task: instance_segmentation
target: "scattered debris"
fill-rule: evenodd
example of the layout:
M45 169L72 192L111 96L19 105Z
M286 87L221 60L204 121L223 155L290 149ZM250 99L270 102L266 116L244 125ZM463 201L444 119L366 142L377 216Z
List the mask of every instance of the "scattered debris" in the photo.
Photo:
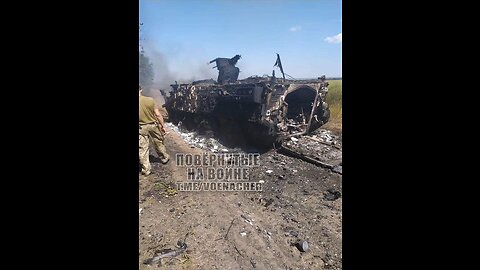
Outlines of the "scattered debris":
M273 203L274 199L270 198L271 199L267 199L265 205L263 206L267 207L271 205Z
M183 241L178 241L177 244L179 247L179 248L174 250L170 249L166 249L161 251L159 255L157 255L152 258L148 259L143 262L145 264L151 265L155 263L160 261L163 258L171 257L175 257L183 253L187 248L187 244Z
M254 219L246 215L242 214L241 216L244 220L245 222L251 224L249 225L253 225L254 220L252 220Z
M326 193L324 195L324 199L328 201L333 201L341 197L341 193L332 189L328 189Z
M336 172L341 174L341 168L333 169L337 166L341 165L342 160L341 137L334 135L329 131L324 129L320 129L311 134L302 136L298 138L298 143L294 143L291 141L287 141L283 142L279 151L284 154L292 156L322 167L333 170Z
M289 261L286 256L302 255L312 269L322 269L323 263L320 258L325 259L331 269L341 269L341 258L334 258L334 254L341 254L341 204L324 201L340 199L342 190L341 177L341 145L332 134L329 138L328 133L317 132L310 135L291 137L284 143L290 143L288 147L312 159L333 166L325 171L323 166L316 167L310 162L304 162L300 159L283 155L273 149L262 153L260 166L251 168L251 180L263 184L265 192L256 194L226 193L218 198L211 194L200 200L195 200L195 195L190 195L186 201L181 192L174 198L163 199L170 184L157 185L146 198L151 197L156 200L142 202L139 213L148 208L147 214L158 213L166 217L166 225L150 218L141 218L140 262L153 263L153 259L163 264L171 264L167 268L180 268L187 255L197 259L199 263L212 263L206 256L220 255L219 260L229 256L245 269L256 267L263 269L272 256L288 262L283 265L277 264L274 269L300 269L303 262ZM197 228L196 232L200 232L204 225L209 234L199 233L195 238L195 248L190 244L190 250L175 258L175 250L158 250L166 247L175 248L159 242L155 237L155 230L168 227L166 243L178 232L169 228L183 228L190 225ZM190 151L181 138L208 152L225 152L233 150L218 144L207 135L199 135L195 133L183 133L187 136L181 137L172 130L182 148L172 148L172 153L180 151ZM215 238L229 240L214 250L205 250L203 243L209 241L212 236L211 231L216 232ZM197 210L184 207L188 200L199 202ZM254 250L260 246L245 246L256 241L262 241L266 244L258 250ZM221 209L222 214L217 217L211 214L213 207ZM284 248L278 244L291 245L286 253L277 251ZM161 182L167 183L173 179L172 175L166 175ZM239 216L253 227L247 226L236 220ZM154 169L159 170L163 169L160 164L153 163ZM184 175L185 171L181 170L174 176ZM205 207L209 207L207 211L196 211ZM179 214L183 215L181 219L176 219ZM233 218L230 224L227 223L229 218ZM162 171L158 175L167 174ZM313 246L309 252L309 244ZM164 202L160 204L159 197ZM155 203L151 209L150 203Z
M330 131L320 129L317 134L307 135L301 137L297 139L298 143L292 143L294 140L283 142L277 151L282 154L297 158L323 168L328 169L335 173L342 174L342 151L340 146L339 137L331 134ZM286 175L278 175L278 179L284 179ZM292 170L295 174L298 171L294 169ZM285 166L282 170L287 170Z
M218 140L214 138L209 135L199 135L197 131L185 132L181 127L181 123L177 124L180 126L177 126L170 122L167 122L166 125L171 129L180 135L183 140L194 149L195 147L215 153L228 152L238 153L245 152L238 148L234 148L230 149L227 147L221 144Z
M139 210L139 214L142 212L143 208L140 208Z
M315 135L311 136L305 136L306 139L312 140L319 143L327 145L332 146L337 149L341 150L341 147L336 145L337 143L334 141L328 142L317 139Z
M253 268L256 268L256 263L251 257L250 262Z
M282 144L282 146L279 150L280 152L290 156L298 158L316 165L322 167L329 169L333 169L334 166L315 159L300 152L298 152L288 146L289 145Z
M225 240L228 240L228 234L236 218L232 219L231 223L224 237Z
M298 237L298 232L296 231L290 231L289 233L291 236Z
M234 247L235 249L241 257L244 257L242 253L240 252L236 246L235 242L234 245Z
M335 167L334 167L332 171L337 173L342 174L342 166L340 165Z
M296 247L302 252L304 252L308 251L309 248L308 243L307 241L301 241L297 243Z

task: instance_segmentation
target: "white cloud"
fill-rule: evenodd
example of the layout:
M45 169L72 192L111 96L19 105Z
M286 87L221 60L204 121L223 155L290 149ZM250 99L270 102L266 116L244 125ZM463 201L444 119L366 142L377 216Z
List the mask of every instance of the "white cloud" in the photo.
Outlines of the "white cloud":
M303 28L300 26L294 26L290 28L289 31L294 32L299 31Z
M340 33L337 35L325 38L325 42L326 41L329 43L342 43L342 33Z

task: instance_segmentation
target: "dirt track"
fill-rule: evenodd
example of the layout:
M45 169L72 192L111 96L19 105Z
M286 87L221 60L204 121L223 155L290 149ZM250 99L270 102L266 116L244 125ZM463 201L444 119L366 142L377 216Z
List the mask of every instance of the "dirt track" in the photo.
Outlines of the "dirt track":
M330 195L332 191L340 195L342 191L342 177L338 174L306 162L279 154L273 150L261 155L260 160L261 167L251 168L251 181L265 180L263 192L213 192L176 192L168 187L168 183L185 180L187 176L186 169L176 166L174 159L164 166L156 160L152 162L154 174L147 179L140 177L139 186L140 203L139 260L140 269L342 269L342 197L332 199ZM161 259L161 265L144 265L143 260L153 257L155 253L168 248L175 249L178 240L182 240L186 237L188 247L185 253L176 257ZM166 139L166 146L173 158L176 153L204 153L199 149L193 148L186 144L176 132L170 131ZM305 239L309 246L308 252L300 252L294 244ZM246 221L244 217L251 220L251 224Z

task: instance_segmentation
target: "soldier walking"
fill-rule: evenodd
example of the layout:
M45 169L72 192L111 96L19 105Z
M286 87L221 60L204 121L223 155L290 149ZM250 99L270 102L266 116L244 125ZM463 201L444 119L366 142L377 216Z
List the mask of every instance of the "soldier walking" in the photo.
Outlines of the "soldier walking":
M149 159L149 141L151 140L158 155L162 163L166 164L170 158L167 152L164 144L164 140L166 132L164 120L153 98L144 96L142 94L142 89L139 85L139 158L141 166L141 173L146 176L151 175L151 165Z

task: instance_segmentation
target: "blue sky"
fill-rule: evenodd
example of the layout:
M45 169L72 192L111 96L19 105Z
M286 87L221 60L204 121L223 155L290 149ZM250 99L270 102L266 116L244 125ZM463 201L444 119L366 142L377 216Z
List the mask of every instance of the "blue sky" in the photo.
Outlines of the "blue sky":
M242 56L237 65L241 71L239 78L244 78L254 75L271 74L273 69L278 77L281 71L273 67L276 59L276 53L280 54L285 73L297 78L311 78L320 76L337 77L342 75L341 35L342 31L342 5L340 0L298 0L294 1L284 0L222 0L175 0L140 0L140 20L143 24L141 34L143 47L154 63L156 73L169 73L168 75L156 74L157 80L216 78L217 72L213 64L207 65L207 62L218 57L233 57L236 53Z

